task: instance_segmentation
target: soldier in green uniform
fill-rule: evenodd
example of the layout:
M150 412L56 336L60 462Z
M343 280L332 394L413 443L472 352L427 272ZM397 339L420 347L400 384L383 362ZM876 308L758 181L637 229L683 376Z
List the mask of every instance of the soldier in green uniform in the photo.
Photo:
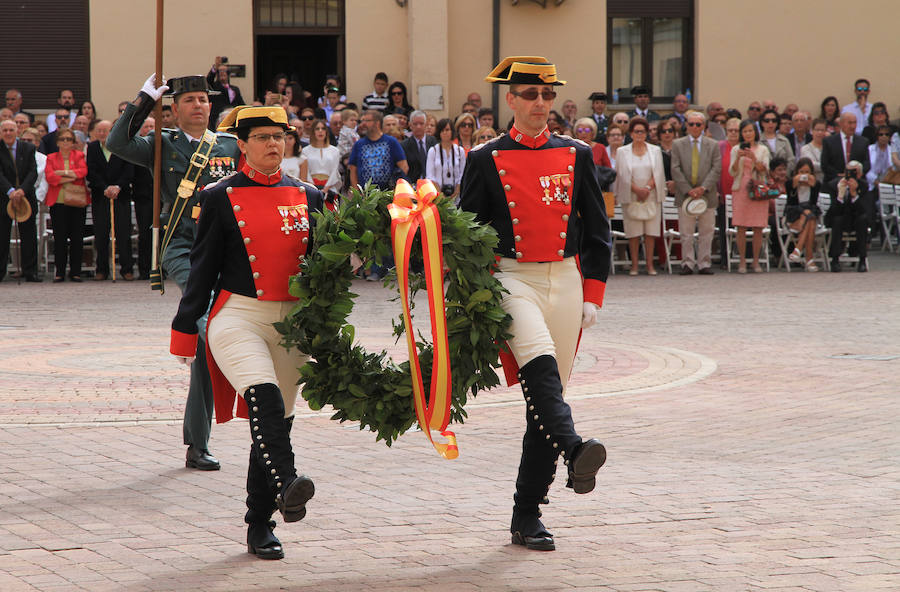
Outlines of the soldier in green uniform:
M162 255L162 270L184 291L190 270L189 254L195 238L200 207L197 195L203 187L237 171L240 154L235 136L225 133L205 134L209 122L210 108L209 94L219 94L209 88L205 76L188 76L170 79L168 85L155 85L155 75L150 76L133 102L128 105L111 130L106 144L111 152L134 164L153 169L155 134L137 135L144 121L164 94L171 94L174 99L172 109L177 127L162 130L161 196L163 224L176 224L171 240ZM191 368L190 385L183 424L184 442L187 446L186 467L203 470L218 470L221 464L210 454L208 446L213 408L213 395L205 353L206 315L198 321L200 340ZM192 157L198 152L209 157L180 218L169 220L179 185L189 171ZM204 162L202 158L193 161Z

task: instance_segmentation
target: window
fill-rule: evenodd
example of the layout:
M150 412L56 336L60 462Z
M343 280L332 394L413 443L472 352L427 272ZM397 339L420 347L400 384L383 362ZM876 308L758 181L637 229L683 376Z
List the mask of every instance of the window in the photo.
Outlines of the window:
M693 86L693 0L609 0L607 7L608 18L607 87L618 93L620 102L630 102L632 86L639 85L649 86L654 100L667 102Z
M267 28L334 28L343 26L343 2L339 0L258 0L256 7L257 11L257 26Z

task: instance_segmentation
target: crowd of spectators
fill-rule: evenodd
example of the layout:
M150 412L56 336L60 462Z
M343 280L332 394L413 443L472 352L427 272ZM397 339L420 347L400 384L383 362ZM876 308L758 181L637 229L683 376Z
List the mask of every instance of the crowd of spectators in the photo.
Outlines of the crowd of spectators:
M816 225L823 219L833 227L864 230L875 223L878 182L900 178L900 136L884 102L869 103L870 82L861 78L854 85L855 101L841 107L836 96L825 97L814 114L790 103L781 110L771 101L750 101L745 111L713 101L703 110L692 110L686 95L676 95L670 109L650 108L650 88L633 87L633 110L610 109L605 92L590 94L590 113L580 114L576 100L566 99L548 115L548 130L578 138L591 146L601 183L622 207L623 219L615 224L628 238L632 274L638 274L639 251L642 247L647 274L657 275L654 259L661 227L658 207L653 215L637 214L648 200L661 204L667 196L684 200L712 194L718 223L724 227L725 195L733 195L741 271L760 271L762 229L772 223L773 205L748 197L753 185L767 185L789 196L786 221L798 236L790 260L803 263L810 272L819 269L812 261ZM328 75L320 92L312 92L281 73L253 104L281 106L296 129L285 138L283 170L287 173L314 184L334 198L366 182L390 190L398 178L430 179L443 194L457 202L467 156L471 149L506 132L497 122L495 110L475 92L469 94L457 113L440 120L411 104L407 86L379 71L372 79L372 91L355 103L346 98L339 75ZM132 202L141 226L148 226L149 172L119 163L104 145L112 120L101 118L91 100L77 100L71 89L60 90L56 108L42 121L24 108L21 92L12 88L6 92L6 107L0 110L0 123L10 120L0 155L3 159L4 201L29 199L36 216L47 210L54 235L54 281L81 281L83 236L93 235L95 280L107 279L111 219L116 232L121 277L127 280L149 276L149 232L141 228L135 275L131 239ZM672 159L682 137L700 144L699 134L718 145L713 191L687 185L679 192ZM216 57L206 77L210 87L220 92L212 98L210 129L246 99L231 81L226 58ZM16 152L17 141L35 146L35 182L20 195L16 190L23 180L7 158ZM91 199L86 208L66 201L76 185L86 186ZM0 242L9 246L11 221L5 210L0 214ZM830 209L823 212L816 201L820 191L834 195ZM30 260L20 265L24 279L40 280ZM162 126L174 126L170 106L163 106ZM709 252L686 260L700 263L702 273L708 266ZM4 248L0 280L5 274L10 252ZM31 236L21 237L23 256ZM742 246L750 230L752 248ZM700 251L711 242L700 236ZM860 251L865 270L864 236ZM720 237L719 252L725 252L724 237ZM701 222L701 236L710 224ZM152 130L152 120L140 133Z

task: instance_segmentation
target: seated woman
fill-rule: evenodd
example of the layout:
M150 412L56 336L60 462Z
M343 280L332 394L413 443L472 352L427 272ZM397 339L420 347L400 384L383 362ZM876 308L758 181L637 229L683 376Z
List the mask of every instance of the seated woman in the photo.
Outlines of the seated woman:
M821 211L817 203L821 185L815 176L813 162L808 158L800 158L797 162L794 176L786 181L786 190L787 200L784 213L785 219L792 231L796 233L794 250L789 256L789 261L798 263L804 261L807 272L816 272L820 270L813 261L815 242L815 233Z

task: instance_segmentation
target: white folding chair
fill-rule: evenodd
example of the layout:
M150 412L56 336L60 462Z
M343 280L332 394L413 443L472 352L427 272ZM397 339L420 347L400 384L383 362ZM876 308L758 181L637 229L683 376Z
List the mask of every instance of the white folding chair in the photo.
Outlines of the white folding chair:
M682 257L673 260L673 247L676 241L681 245L681 237L679 221L679 209L675 204L674 197L666 197L662 205L662 226L661 230L666 257L667 272L671 275L673 263L680 265L683 263L683 251L684 247L682 243ZM695 241L699 239L699 233L694 232ZM666 224L673 221L674 225Z
M886 250L890 252L894 252L893 238L892 234L897 231L897 215L898 197L896 193L896 188L893 184L879 183L879 199L882 234L882 250ZM898 252L900 252L900 244L898 244Z
M778 263L778 268L784 266L787 272L791 272L791 264L789 256L795 246L796 232L789 226L784 218L784 213L786 205L786 196L782 194L775 201L775 215L776 237L781 250L781 257Z

